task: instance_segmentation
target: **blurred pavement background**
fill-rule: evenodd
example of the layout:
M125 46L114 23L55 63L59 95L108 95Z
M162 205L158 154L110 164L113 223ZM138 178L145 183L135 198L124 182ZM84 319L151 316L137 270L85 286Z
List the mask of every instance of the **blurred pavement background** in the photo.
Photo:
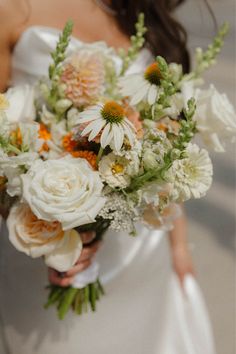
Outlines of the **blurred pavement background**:
M236 174L235 164L236 154L235 146L230 145L226 154L211 154L214 166L214 183L208 195L201 200L187 203L187 212L189 220L189 235L193 250L193 254L200 284L204 293L212 322L218 354L236 354L235 294L235 222L236 200L235 196ZM226 40L223 50L218 59L218 63L206 74L206 83L212 82L221 93L225 91L236 108L236 63L236 0L208 0L219 25L226 21L230 23L230 32ZM214 26L203 0L189 0L179 11L179 17L186 27L189 35L189 47L192 53L196 46L206 47L214 33Z

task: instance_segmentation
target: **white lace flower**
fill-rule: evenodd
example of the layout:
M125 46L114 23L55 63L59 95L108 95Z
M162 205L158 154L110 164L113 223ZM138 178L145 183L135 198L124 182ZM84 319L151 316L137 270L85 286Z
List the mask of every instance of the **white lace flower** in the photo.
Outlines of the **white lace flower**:
M134 222L138 220L139 218L138 212L134 206L129 203L123 195L116 193L111 193L105 196L107 200L106 203L98 215L105 219L110 220L110 224L109 228L115 231L122 231L120 230L131 232L135 232Z
M78 118L76 122L78 124L88 124L82 132L82 136L88 136L88 140L90 141L94 139L100 135L100 139L101 147L104 148L109 145L113 150L118 151L120 150L124 142L125 136L128 140L132 147L135 139L135 129L132 123L126 118L124 110L122 106L112 100L106 103L94 106L80 113Z
M213 172L212 163L209 157L208 153L205 149L201 149L195 144L189 144L186 150L188 156L181 160L177 160L173 163L172 167L168 170L167 177L173 184L172 198L178 202L183 202L191 198L199 198L204 196L211 185Z
M151 106L155 103L158 97L161 74L157 63L152 63L146 70L143 74L135 74L126 76L121 78L120 80L121 94L126 97L126 96L131 98L130 105L136 105L142 101L147 101Z

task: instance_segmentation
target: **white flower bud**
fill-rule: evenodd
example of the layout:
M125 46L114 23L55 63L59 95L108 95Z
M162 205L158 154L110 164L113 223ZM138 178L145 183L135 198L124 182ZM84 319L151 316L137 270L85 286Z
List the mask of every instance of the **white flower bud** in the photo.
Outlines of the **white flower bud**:
M57 90L58 88L58 93L60 97L65 97L66 84L59 84Z
M156 154L154 153L149 149L147 149L144 153L143 157L143 161L144 167L146 170L153 169L158 166L158 163Z
M172 77L174 82L178 82L180 79L183 73L182 65L180 65L175 63L171 63L169 66L170 71L172 75Z
M61 99L55 104L55 108L56 112L61 114L65 112L70 106L71 108L72 102L68 99Z
M156 126L156 122L149 119L145 119L143 122L144 127L147 128L152 129L150 128L155 128Z

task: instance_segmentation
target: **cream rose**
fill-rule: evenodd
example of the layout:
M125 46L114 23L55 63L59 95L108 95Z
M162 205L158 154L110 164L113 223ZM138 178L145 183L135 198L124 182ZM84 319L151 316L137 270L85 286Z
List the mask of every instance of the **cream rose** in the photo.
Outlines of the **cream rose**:
M59 221L62 225L63 230L67 230L82 225L93 222L105 203L105 198L101 196L103 185L99 176L98 172L93 171L88 162L83 159L74 158L67 156L57 160L41 161L43 160L36 161L25 175L21 176L23 187L23 198L29 205L36 216L40 219L48 221Z
M33 258L37 258L43 256L45 257L45 263L49 266L61 272L67 271L75 264L79 257L82 250L82 242L79 235L75 230L63 231L60 222L47 222L39 219L33 214L28 205L19 203L11 209L7 222L9 233L9 237L10 241L18 251L20 251Z

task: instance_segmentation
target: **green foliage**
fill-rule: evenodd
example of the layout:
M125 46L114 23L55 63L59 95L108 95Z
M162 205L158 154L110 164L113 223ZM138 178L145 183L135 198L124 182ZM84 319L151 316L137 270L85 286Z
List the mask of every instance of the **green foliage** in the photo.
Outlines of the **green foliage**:
M147 171L141 175L133 178L130 185L127 189L127 193L131 193L140 189L147 183L157 180L165 180L165 174L172 165L175 160L183 159L185 156L185 150L188 144L191 140L196 132L196 124L192 119L194 115L196 109L196 105L195 101L192 97L188 102L188 107L184 111L184 119L181 120L180 125L180 129L177 137L172 143L172 148L165 154L164 159L164 165Z
M61 75L61 65L65 59L66 57L66 51L70 41L70 37L73 29L73 23L70 19L66 24L61 35L60 36L55 51L51 53L51 56L53 60L53 62L49 67L49 78L51 82L51 87L48 93L48 95L47 100L52 109L55 110L55 106L60 97L58 90L60 75Z
M227 34L229 30L229 26L227 22L221 26L221 27L219 31L212 42L204 52L201 48L196 48L196 66L192 72L191 73L184 76L184 80L196 79L200 77L203 73L213 65L216 63L216 58L217 56L220 52L224 43L224 39Z
M131 64L136 58L139 53L145 42L145 40L144 36L147 30L147 29L144 24L144 14L140 13L138 17L138 20L135 27L136 27L136 34L132 36L131 35L130 41L131 39L131 45L126 54L126 50L120 49L119 54L123 61L123 65L121 75L123 75L127 70Z
M0 135L0 147L6 154L13 153L17 155L21 154L23 152L15 146L11 144L10 140L5 137Z

